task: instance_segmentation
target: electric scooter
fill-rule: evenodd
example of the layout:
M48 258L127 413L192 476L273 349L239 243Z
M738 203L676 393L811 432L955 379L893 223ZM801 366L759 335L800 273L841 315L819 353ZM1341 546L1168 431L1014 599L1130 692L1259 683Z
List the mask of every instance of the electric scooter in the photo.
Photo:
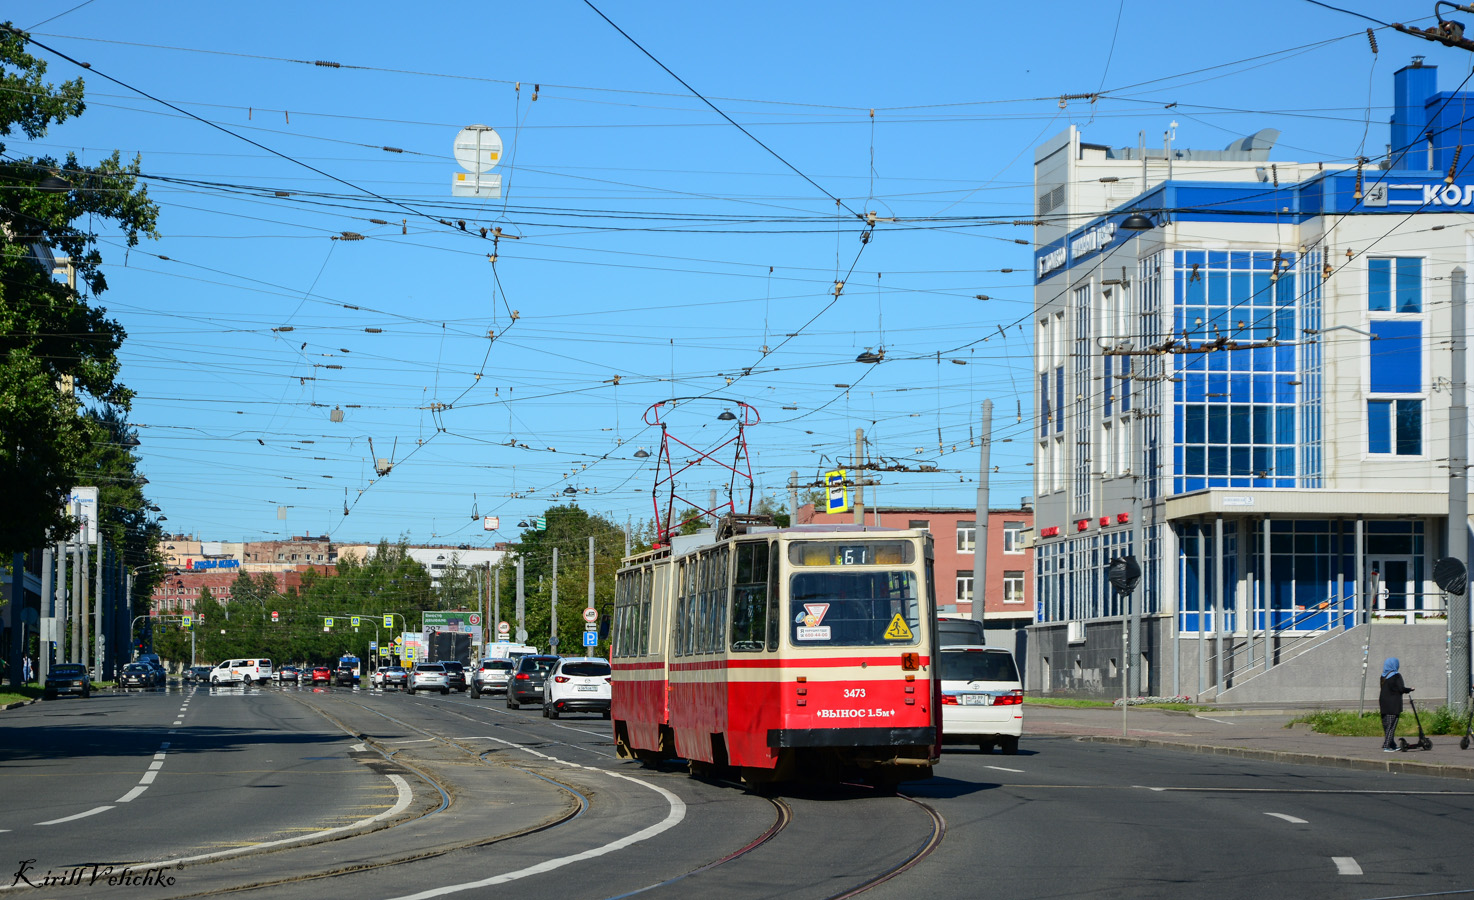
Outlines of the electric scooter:
M1424 733L1414 699L1409 695L1408 700L1415 717L1418 729L1418 740L1414 743L1410 743L1404 738L1398 738L1399 749L1404 752L1411 750L1431 750L1432 742Z

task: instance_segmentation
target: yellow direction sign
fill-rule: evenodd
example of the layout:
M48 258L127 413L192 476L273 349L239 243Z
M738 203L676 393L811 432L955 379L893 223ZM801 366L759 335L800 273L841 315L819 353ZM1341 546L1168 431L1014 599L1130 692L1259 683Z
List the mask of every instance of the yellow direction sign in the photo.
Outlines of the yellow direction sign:
M910 641L914 639L913 633L901 615L895 614L883 636L887 641Z
M826 492L826 513L833 514L845 512L851 509L846 483L846 473L843 469L824 473Z

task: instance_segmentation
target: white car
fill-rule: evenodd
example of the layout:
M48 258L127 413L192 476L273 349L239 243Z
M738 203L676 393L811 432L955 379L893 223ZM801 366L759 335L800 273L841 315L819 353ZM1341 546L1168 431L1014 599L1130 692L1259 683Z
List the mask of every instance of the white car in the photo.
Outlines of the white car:
M1023 727L1023 690L1012 653L1005 649L979 646L943 647L939 652L944 744L976 744L986 753L998 745L1005 754L1017 754Z
M517 666L513 660L502 658L487 658L479 661L470 675L470 690L472 698L479 698L483 693L506 694L507 685Z
M209 674L208 681L213 686L238 683L247 686L254 684L267 684L271 679L273 670L271 659L233 659L224 661L214 667Z
M563 658L558 661L549 673L544 684L543 715L555 719L563 712L600 712L605 719L610 718L612 670L609 661L597 658Z

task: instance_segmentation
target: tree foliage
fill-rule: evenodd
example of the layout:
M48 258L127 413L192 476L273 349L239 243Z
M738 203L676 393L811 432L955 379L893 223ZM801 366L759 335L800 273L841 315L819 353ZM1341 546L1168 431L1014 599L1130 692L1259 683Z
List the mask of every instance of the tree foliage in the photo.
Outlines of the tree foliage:
M556 576L558 599L557 653L568 656L583 655L582 635L585 629L582 613L588 602L589 563L588 556L589 537L594 537L594 567L595 607L601 622L607 622L613 611L614 578L624 551L625 536L623 529L604 518L572 505L551 507L544 513L548 529L523 531L511 557L499 568L501 619L510 622L515 637L516 560L521 560L524 568L525 623L529 643L550 649L553 583ZM559 549L557 573L553 571L552 549ZM601 641L598 655L607 651L607 641Z
M33 140L45 137L50 127L82 114L85 108L81 78L54 85L45 81L46 62L25 53L26 37L7 23L0 27L0 480L6 487L10 514L0 518L0 554L29 549L61 536L70 525L59 498L74 485L74 464L107 435L98 418L78 415L85 403L97 409L127 410L131 394L119 379L117 351L126 335L122 326L94 301L106 288L97 232L79 227L79 221L111 224L131 248L143 237L156 237L157 209L138 182L139 159L124 164L117 152L89 166L70 153L64 160L8 154L4 139L18 132ZM69 258L76 286L57 280L50 268L53 256Z

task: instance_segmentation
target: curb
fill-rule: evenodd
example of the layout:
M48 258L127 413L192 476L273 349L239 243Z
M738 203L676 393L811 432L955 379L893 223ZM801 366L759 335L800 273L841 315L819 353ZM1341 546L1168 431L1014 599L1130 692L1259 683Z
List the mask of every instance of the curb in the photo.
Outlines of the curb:
M1312 765L1400 774L1412 774L1474 780L1474 766L1421 763L1407 760L1383 760L1330 756L1293 751L1279 751L1200 744L1193 744L1099 735L1076 736L1079 741L1114 744L1119 746L1163 748L1206 754L1275 762Z
M36 702L33 700L23 700L9 703L0 708L0 710L13 710L30 704Z

